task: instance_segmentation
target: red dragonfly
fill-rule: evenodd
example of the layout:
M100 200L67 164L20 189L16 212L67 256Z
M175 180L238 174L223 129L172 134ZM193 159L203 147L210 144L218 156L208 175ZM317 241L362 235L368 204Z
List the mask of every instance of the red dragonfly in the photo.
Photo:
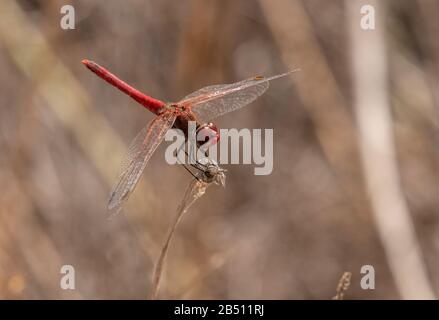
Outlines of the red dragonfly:
M108 205L108 209L113 212L118 212L134 189L148 161L163 139L168 129L173 127L181 130L187 135L188 121L195 121L197 125L197 133L206 138L202 145L218 143L220 137L217 127L209 121L217 117L245 106L253 101L267 90L271 80L289 75L298 69L267 78L260 76L253 77L233 84L224 84L208 86L198 90L185 97L180 102L163 102L148 96L129 85L107 70L96 63L85 59L81 62L95 74L131 97L150 111L157 115L136 137L130 144L127 155L122 164L119 179L111 194Z

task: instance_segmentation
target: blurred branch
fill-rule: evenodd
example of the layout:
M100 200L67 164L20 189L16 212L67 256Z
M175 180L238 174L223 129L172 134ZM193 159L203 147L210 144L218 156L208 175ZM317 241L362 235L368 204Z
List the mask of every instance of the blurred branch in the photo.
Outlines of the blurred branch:
M439 106L439 51L439 46L436 37L439 30L439 22L437 18L437 14L439 11L439 3L435 0L418 0L417 3L420 12L419 27L419 41L423 51L428 54L424 63L426 64L425 71L428 78L428 83L431 89L430 91L433 98L437 114Z
M105 119L91 107L90 99L82 86L71 72L55 54L42 34L29 20L15 1L3 1L0 23L0 37L11 58L32 84L40 96L46 101L48 106L66 128L71 131L79 145L92 162L105 181L109 184L114 183L115 173L120 161L120 155L124 154L127 148ZM141 209L133 212L147 212L154 200L149 191L149 186L143 181L138 185L136 193L143 194L143 199L133 197L130 204ZM142 242L147 253L154 249L154 242L144 238ZM144 246L146 241L149 246ZM146 237L146 233L141 236Z
M401 188L396 156L391 114L387 93L387 84L388 78L383 22L380 18L384 9L377 1L368 0L367 4L375 6L377 30L370 31L360 30L360 7L365 1L358 0L346 2L348 10L350 37L352 49L353 72L355 99L355 110L360 134L359 141L361 149L363 169L377 227L397 287L403 299L434 299L434 294L430 285L411 217Z
M7 191L0 194L0 232L3 237L0 242L0 273L7 279L20 278L22 290L16 290L9 284L6 288L2 288L2 280L0 276L0 299L22 298L23 291L29 296L42 289L43 295L49 292L59 292L60 296L70 299L79 299L84 298L79 290L69 291L59 290L59 281L53 281L54 275L58 275L63 264L63 256L57 249L55 244L42 225L38 223L38 216L34 214L33 208L29 202L24 181L14 176L12 172L8 173L3 172L2 181L8 186ZM32 245L32 250L25 249Z
M292 1L286 0L275 1L259 0L261 6L280 51L284 62L289 68L300 68L301 72L297 74L298 79L295 85L300 99L310 115L316 128L316 133L326 158L340 179L342 189L353 199L352 203L362 210L367 206L364 195L364 191L361 186L361 173L359 169L360 161L355 139L356 133L352 118L348 113L347 105L329 65L320 47L310 19L301 2L296 0Z

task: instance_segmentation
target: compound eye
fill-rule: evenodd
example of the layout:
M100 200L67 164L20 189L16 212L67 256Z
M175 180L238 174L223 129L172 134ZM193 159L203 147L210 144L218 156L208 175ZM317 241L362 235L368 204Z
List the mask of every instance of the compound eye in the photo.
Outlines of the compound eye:
M197 132L197 140L200 146L202 145L206 147L216 144L219 139L219 135L217 127L212 123L207 123L209 124L200 127Z

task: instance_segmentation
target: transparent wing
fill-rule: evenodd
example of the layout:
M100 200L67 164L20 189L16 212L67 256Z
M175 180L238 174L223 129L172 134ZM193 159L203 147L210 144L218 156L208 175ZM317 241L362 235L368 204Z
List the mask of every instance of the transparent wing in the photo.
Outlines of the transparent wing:
M153 120L143 129L139 133L129 146L128 152L122 164L118 183L115 185L110 197L108 204L108 209L114 214L119 212L123 204L128 198L131 193L134 189L148 161L156 149L163 139L168 129L171 128L175 121L176 117L175 113L169 112L157 117Z
M298 70L291 70L293 71L267 78L260 76L255 77L231 84L216 85L205 87L185 97L185 98L179 103L191 108L192 111L201 123L205 123L212 119L224 114L243 107L252 102L269 88L269 81L288 75Z

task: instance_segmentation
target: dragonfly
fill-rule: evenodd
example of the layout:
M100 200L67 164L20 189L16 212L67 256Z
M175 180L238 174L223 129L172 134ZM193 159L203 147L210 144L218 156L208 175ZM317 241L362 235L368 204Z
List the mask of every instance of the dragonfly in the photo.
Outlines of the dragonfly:
M178 102L165 102L151 97L134 88L103 67L92 61L85 59L81 62L90 70L105 81L123 92L157 116L145 126L133 140L129 146L127 154L122 163L118 180L111 193L108 204L108 209L112 212L118 212L134 190L146 165L154 152L163 140L167 131L172 128L180 129L187 136L189 121L196 121L196 134L206 138L197 146L202 147L215 144L221 139L217 126L210 121L217 117L246 106L258 98L268 89L270 81L287 76L299 70L297 69L266 78L262 76L255 76L236 83L213 85L202 88L188 95ZM199 163L194 166L200 170L205 170L205 166Z

